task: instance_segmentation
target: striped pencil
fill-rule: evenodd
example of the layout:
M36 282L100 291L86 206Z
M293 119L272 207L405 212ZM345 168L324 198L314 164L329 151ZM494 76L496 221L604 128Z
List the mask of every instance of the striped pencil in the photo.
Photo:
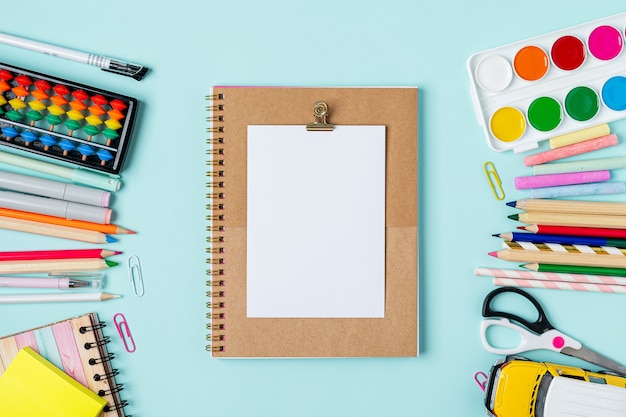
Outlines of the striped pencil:
M626 277L621 277L606 275L600 275L569 273L547 272L540 272L529 270L505 269L479 267L475 269L475 276L482 276L534 280L562 282L572 282L598 284L611 285L619 285L626 286Z
M622 229L588 227L566 226L543 224L529 224L531 225L519 226L516 228L527 231L531 233L552 234L562 235L583 236L598 237L620 239L626 239L626 230Z
M518 250L506 249L504 250L490 252L489 255L503 260L528 263L589 266L619 268L626 268L626 256L608 256L585 253L567 253L547 251L527 250Z
M530 280L494 277L493 280L494 285L499 286L509 286L527 288L539 288L548 289L569 290L589 292L598 292L609 293L626 294L626 286L602 284L596 284L572 282L559 282L535 280Z
M503 247L513 250L543 251L547 251L565 253L581 253L601 255L605 255L626 256L626 249L606 246L573 245L550 243L519 242L513 241L503 241Z
M20 251L0 252L0 261L34 260L53 259L59 259L102 258L106 258L115 255L121 254L122 252L102 249L69 249L67 250L51 250L29 251Z

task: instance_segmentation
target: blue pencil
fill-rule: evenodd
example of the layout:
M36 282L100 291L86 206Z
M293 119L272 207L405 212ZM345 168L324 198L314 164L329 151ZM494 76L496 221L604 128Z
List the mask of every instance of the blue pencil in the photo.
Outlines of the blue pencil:
M548 243L576 245L601 246L607 246L621 248L626 248L626 239L616 239L599 237L587 236L560 235L554 234L544 234L526 233L512 232L510 233L494 234L493 236L501 238L508 241L517 241L539 243Z

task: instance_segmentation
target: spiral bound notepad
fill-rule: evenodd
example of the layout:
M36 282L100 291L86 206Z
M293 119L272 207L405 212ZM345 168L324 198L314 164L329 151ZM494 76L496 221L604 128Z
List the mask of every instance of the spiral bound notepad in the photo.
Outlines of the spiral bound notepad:
M336 357L417 356L418 350L417 290L418 286L417 88L304 88L282 87L214 87L208 97L207 226L208 323L207 347L215 358L269 357ZM324 102L325 110L318 114L318 102ZM304 216L292 216L294 210L303 210ZM329 187L318 186L316 179Z
M107 351L108 337L103 335L102 329L106 323L99 321L96 313L90 313L0 338L0 375L6 370L22 348L29 347L84 386L108 401L99 417L130 417L123 412L127 402L119 397L122 386L115 381L118 371L110 364L114 356Z

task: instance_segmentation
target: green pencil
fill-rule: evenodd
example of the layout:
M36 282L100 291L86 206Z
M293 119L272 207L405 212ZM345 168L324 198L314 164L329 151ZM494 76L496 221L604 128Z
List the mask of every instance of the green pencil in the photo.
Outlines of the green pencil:
M622 276L626 276L626 268L597 267L591 266L561 265L551 264L529 263L531 264L526 264L520 265L520 267L539 272L571 273L593 275Z

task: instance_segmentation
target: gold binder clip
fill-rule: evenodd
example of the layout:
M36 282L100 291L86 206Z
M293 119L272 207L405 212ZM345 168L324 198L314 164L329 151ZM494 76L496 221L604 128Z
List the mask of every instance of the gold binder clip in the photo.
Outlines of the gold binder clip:
M490 160L484 163L483 168L489 182L491 188L496 199L501 200L505 199L505 195L500 178L496 170L495 166Z
M328 107L327 103L322 101L317 101L314 106L314 111L315 121L306 125L307 131L331 131L334 129L334 125L327 122L328 111Z

